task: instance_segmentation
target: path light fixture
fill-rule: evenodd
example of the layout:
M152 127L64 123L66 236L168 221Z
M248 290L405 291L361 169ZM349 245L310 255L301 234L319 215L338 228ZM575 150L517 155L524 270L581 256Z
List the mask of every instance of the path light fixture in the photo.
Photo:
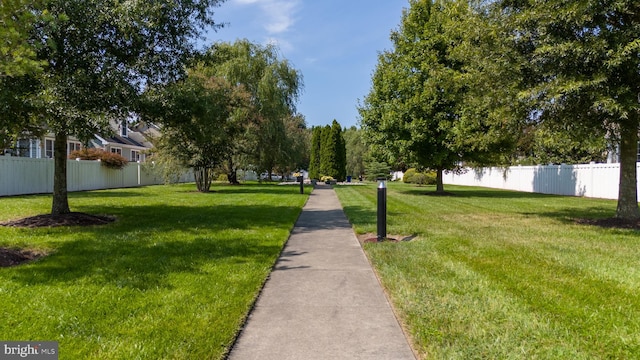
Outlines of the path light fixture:
M301 174L297 176L297 181L299 182L300 190L300 194L304 194L304 178L302 174Z
M378 195L377 204L377 241L380 242L385 240L387 235L386 224L387 201L386 196L387 189L386 182L386 178L377 178L378 183L377 190L377 197Z

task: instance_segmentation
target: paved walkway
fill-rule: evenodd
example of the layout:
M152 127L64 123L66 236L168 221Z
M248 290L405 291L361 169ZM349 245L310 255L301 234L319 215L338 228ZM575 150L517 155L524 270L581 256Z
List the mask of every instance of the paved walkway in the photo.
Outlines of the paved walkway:
M318 186L312 193L299 218L286 245L229 357L233 360L257 359L264 360L275 359L279 360L292 359L300 360L315 359L415 359L406 339L342 209L334 190L328 187Z

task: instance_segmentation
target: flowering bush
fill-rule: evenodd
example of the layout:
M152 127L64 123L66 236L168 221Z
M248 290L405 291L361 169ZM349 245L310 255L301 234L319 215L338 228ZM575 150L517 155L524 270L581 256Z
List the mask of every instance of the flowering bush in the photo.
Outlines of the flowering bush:
M70 153L69 158L74 159L78 158L82 160L100 160L102 166L113 169L121 169L125 167L129 162L121 155L116 153L107 152L103 150L94 148L83 148L83 149L74 151Z

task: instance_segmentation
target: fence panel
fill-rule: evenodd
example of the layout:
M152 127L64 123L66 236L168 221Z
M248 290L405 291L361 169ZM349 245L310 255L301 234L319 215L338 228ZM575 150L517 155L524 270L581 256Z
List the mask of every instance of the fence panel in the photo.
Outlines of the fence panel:
M592 164L570 165L524 166L516 166L505 168L490 167L478 169L468 169L463 173L458 175L451 173L445 175L443 180L445 184L477 186L513 190L527 192L612 199L618 199L619 174L620 168L619 163L603 164Z
M124 168L120 170L109 169L102 166L99 161L70 160L67 163L67 185L68 191L80 191L152 185L164 183L162 177L153 171L153 166L144 166L139 163L130 163ZM0 196L6 196L42 193L51 193L53 189L54 160L49 159L36 159L6 156L0 156ZM180 182L194 182L193 173L190 172L180 177Z

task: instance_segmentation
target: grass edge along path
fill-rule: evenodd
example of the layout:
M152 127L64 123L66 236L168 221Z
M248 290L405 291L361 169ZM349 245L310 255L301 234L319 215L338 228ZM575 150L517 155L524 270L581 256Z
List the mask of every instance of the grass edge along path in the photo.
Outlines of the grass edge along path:
M626 229L606 229L574 223L576 218L605 218L615 215L616 201L524 193L471 187L446 186L453 196L429 196L433 187L416 187L398 183L388 183L388 233L417 236L412 242L364 244L365 252L374 266L417 350L422 358L448 358L457 359L503 358L518 359L547 358L593 359L598 358L640 358L640 233ZM376 233L376 188L372 185L365 187L336 187L337 192L346 213L357 233Z
M33 229L0 227L0 247L29 248L49 252L48 256L32 263L0 270L0 340L59 341L60 359L211 359L222 358L227 352L280 253L311 190L301 195L298 187L267 185L213 186L213 193L203 194L195 191L193 184L71 193L68 197L73 211L116 216L118 221L105 226L47 228ZM35 195L0 198L0 222L48 212L51 196Z

